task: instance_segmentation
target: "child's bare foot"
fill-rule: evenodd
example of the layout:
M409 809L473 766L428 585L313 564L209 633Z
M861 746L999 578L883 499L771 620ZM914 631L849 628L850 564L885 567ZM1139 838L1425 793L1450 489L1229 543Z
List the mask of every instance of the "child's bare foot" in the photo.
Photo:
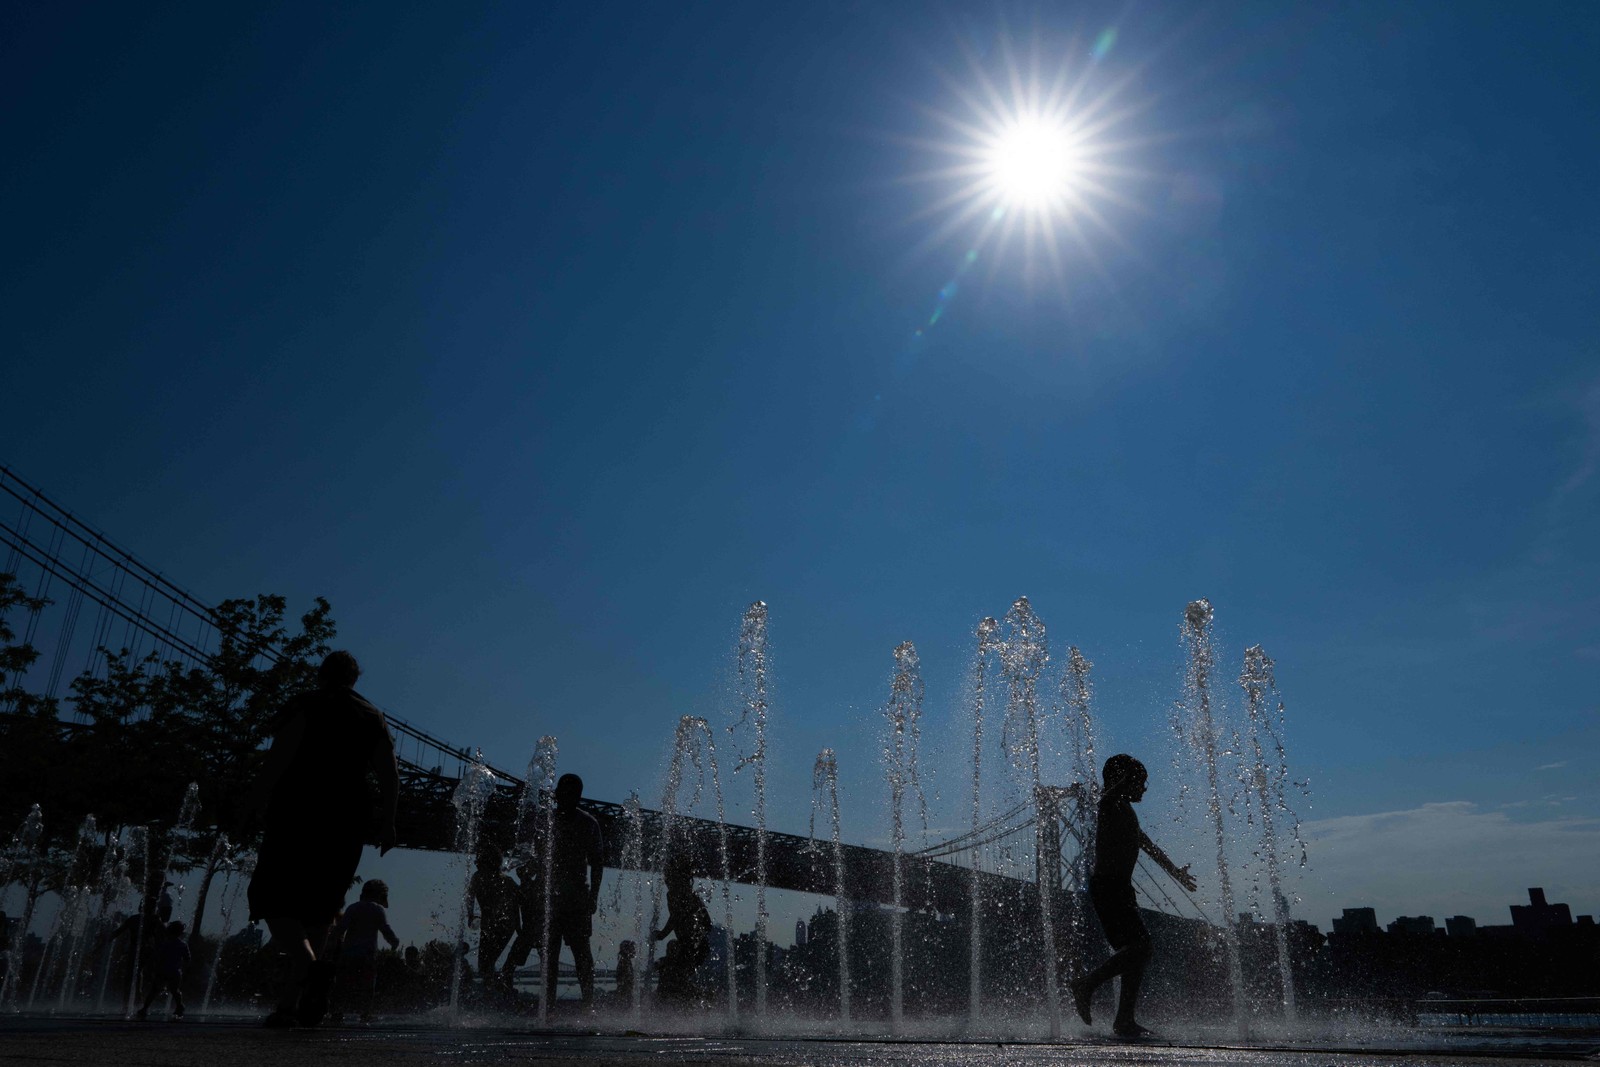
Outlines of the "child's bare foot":
M1092 1023L1091 1012L1091 997L1092 991L1086 984L1086 979L1080 978L1070 982L1069 986L1076 1010L1084 1024L1088 1025Z

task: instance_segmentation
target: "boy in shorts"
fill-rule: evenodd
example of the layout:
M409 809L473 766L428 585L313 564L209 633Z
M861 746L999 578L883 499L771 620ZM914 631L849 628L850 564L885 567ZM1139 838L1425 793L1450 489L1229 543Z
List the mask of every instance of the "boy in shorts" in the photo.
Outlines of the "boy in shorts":
M1187 890L1193 893L1197 884L1187 865L1178 868L1142 831L1132 806L1144 797L1149 777L1143 764L1129 754L1117 754L1109 758L1103 768L1104 787L1098 808L1094 866L1089 883L1091 900L1113 954L1094 971L1070 983L1077 1012L1085 1024L1091 1023L1091 998L1097 988L1114 976L1121 976L1117 1013L1112 1028L1116 1036L1135 1039L1153 1035L1135 1020L1135 1009L1143 973L1151 953L1151 939L1139 914L1132 878L1141 849Z

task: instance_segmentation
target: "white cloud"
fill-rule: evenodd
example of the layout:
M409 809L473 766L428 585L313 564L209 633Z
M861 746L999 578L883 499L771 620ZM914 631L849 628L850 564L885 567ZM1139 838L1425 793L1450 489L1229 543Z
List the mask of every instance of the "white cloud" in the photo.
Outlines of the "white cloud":
M1324 927L1345 907L1373 906L1384 924L1397 915L1431 914L1437 921L1456 913L1472 916L1481 924L1509 924L1509 904L1527 902L1526 888L1542 886L1551 901L1569 903L1575 915L1600 910L1600 819L1563 817L1539 821L1515 821L1503 810L1484 811L1469 801L1426 804L1409 810L1324 819L1306 823L1303 830L1310 847L1311 867L1304 880L1299 915Z
M1561 760L1537 766L1536 770L1540 771L1544 771L1556 769L1567 766L1569 761L1565 760Z

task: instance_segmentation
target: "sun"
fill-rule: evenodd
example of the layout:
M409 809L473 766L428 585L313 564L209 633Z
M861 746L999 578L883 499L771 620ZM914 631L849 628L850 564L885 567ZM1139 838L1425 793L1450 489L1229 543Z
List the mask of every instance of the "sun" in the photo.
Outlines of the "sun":
M1021 115L1012 119L994 134L985 154L989 181L998 199L1007 206L1029 212L1048 213L1065 209L1075 190L1081 159L1073 132L1065 123L1045 116Z
M1020 242L1023 277L1037 279L1043 266L1064 286L1084 268L1107 277L1100 254L1108 243L1126 252L1129 246L1116 225L1124 215L1145 211L1135 190L1152 177L1137 161L1142 148L1160 136L1138 130L1153 100L1136 99L1139 69L1106 62L1116 34L1108 28L1091 45L1079 38L1053 50L1037 39L1020 48L1007 36L993 55L982 60L969 51L966 72L936 70L948 93L946 100L918 107L935 124L933 133L895 138L924 154L928 166L905 175L906 182L931 186L938 192L912 213L911 220L932 222L914 251L926 253L955 240L966 244L962 273L979 258L988 260L991 277L1002 261L1016 262L1006 247Z

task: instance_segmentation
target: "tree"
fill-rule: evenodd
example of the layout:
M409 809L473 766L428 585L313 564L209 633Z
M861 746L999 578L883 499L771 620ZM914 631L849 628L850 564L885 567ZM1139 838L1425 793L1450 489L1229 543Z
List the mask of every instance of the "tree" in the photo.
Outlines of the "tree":
M31 620L51 603L48 599L28 596L12 573L0 573L0 711L25 714L54 713L54 703L29 693L22 687L22 679L38 658L39 653L30 643L19 642L11 624L11 617L20 609L23 617Z
M23 593L12 575L0 574L0 748L8 754L8 772L0 777L0 817L20 819L31 803L40 803L58 836L93 812L104 827L148 825L152 849L164 850L187 784L199 783L200 816L186 861L206 867L195 901L195 923L203 914L217 835L239 826L243 804L277 716L291 695L310 686L336 632L328 602L321 598L291 626L284 596L268 595L224 601L211 611L218 644L205 663L195 665L151 653L137 659L129 649L101 649L103 668L74 679L71 698L79 722L60 722L55 703L25 692L20 678L38 656L30 646L18 643L6 617L18 609L35 614L47 605ZM55 846L71 850L76 843L62 838Z

